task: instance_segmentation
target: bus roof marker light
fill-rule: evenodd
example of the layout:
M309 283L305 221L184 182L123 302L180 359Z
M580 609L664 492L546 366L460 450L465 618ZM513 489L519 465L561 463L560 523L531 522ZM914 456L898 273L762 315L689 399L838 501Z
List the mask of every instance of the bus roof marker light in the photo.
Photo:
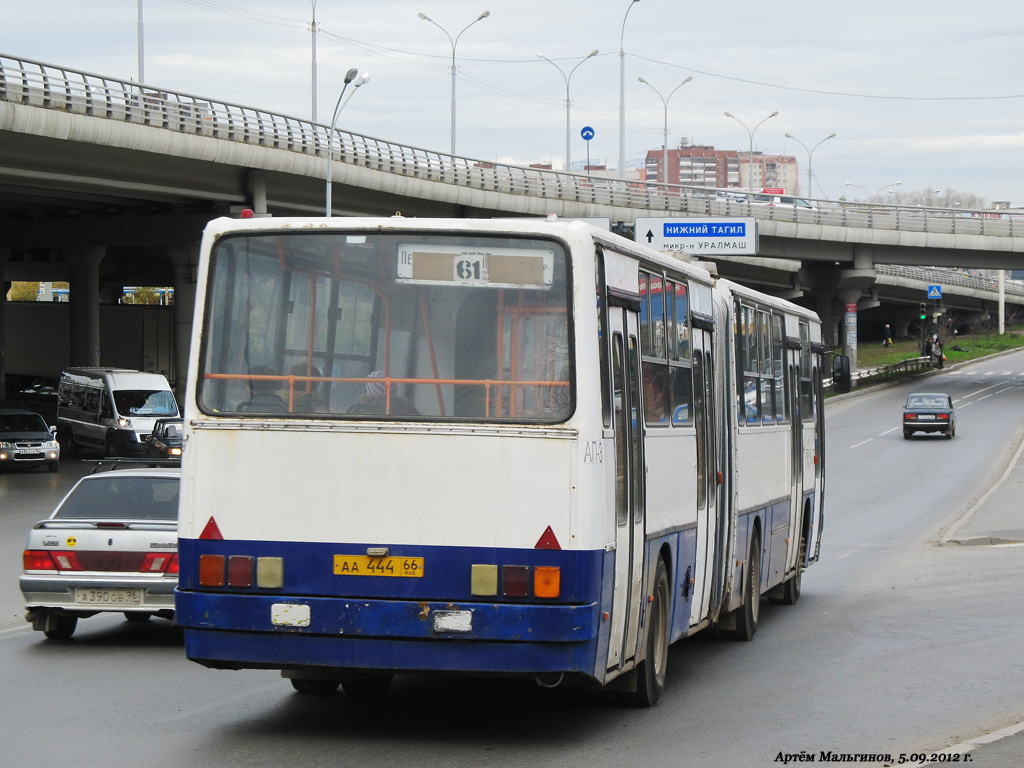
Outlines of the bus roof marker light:
M545 530L535 545L535 549L545 549L560 550L561 547L550 525Z
M212 540L223 540L223 537L212 515L199 537L199 539Z

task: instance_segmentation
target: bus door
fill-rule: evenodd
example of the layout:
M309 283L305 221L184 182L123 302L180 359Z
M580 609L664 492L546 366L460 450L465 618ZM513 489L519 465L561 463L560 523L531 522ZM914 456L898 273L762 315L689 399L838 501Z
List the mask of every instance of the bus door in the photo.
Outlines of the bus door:
M631 661L636 654L643 594L644 550L645 538L644 499L643 412L640 397L640 380L638 330L638 315L633 309L615 305L610 298L609 321L611 348L611 370L613 385L613 422L615 453L614 467L615 567L611 636L609 643L608 669L619 668Z
M803 500L803 471L804 467L803 442L803 414L801 413L800 374L798 364L792 364L790 368L791 436L791 488L790 539L793 544L790 548L786 570L792 569L797 563L802 535L801 516Z
M711 332L694 326L693 333L693 355L692 359L694 424L696 432L697 492L697 548L695 565L693 597L691 603L690 626L696 624L708 615L711 598L713 576L717 559L717 502L718 490L715 436L714 375Z

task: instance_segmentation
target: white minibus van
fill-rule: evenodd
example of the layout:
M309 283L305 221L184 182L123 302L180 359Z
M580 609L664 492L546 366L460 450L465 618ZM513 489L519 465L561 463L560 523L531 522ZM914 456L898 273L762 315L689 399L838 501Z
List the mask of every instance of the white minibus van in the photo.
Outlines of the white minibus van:
M159 419L179 416L179 411L169 383L163 375L119 368L84 367L66 369L61 376L58 392L57 423L59 439L70 453L80 448L100 451L109 456L145 455L144 437L152 432L155 422Z

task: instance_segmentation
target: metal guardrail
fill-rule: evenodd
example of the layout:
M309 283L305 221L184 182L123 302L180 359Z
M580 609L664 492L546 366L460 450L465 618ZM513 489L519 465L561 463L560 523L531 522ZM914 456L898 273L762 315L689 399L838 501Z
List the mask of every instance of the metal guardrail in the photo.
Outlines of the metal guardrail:
M930 357L923 356L915 358L911 358L889 365L863 369L859 369L851 373L851 381L854 388L868 384L895 378L901 378L910 373L928 370L933 367ZM832 377L823 378L823 388L830 391L832 385Z
M333 141L337 161L397 175L495 192L688 216L739 217L860 228L1005 237L1024 236L1024 219L994 212L892 205L847 203L807 198L810 207L761 204L751 193L607 178L502 164L456 156L338 130ZM102 76L0 53L0 100L160 128L185 133L327 157L329 126L256 108Z
M930 357L924 356L920 357L907 359L890 365L864 369L860 369L852 373L851 378L855 385L866 383L878 379L883 380L903 376L908 373L931 369L933 365Z
M944 290L960 288L991 292L998 290L997 278L990 275L973 274L966 272L938 268L896 265L876 264L874 268L878 274L915 280L929 284L941 284ZM1006 296L1019 297L1024 298L1024 282L1007 279L1004 283L1004 291Z

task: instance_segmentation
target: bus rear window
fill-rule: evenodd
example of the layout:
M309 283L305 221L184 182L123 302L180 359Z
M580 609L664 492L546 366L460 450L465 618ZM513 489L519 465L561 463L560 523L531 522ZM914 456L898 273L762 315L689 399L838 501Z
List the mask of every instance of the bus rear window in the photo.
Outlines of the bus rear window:
M200 407L207 413L311 418L471 420L560 423L571 415L572 399L567 256L559 242L537 239L441 235L436 233L364 234L289 232L223 237L212 253L199 387Z

